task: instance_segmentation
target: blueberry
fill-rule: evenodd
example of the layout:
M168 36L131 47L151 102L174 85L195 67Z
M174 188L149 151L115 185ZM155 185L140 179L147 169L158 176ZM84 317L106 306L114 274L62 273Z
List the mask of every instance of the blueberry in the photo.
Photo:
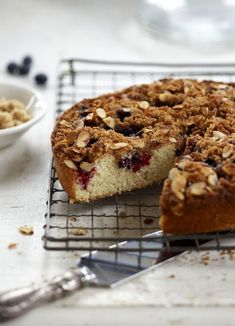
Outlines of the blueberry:
M25 56L22 61L24 67L25 66L31 66L33 61L32 57L30 56Z
M37 85L45 85L47 82L48 78L46 74L40 73L36 75L35 76L35 81Z
M30 70L30 67L26 65L23 65L19 67L19 74L22 75L28 75Z
M19 73L20 68L16 63L12 62L10 62L7 66L7 72L14 75L18 75Z

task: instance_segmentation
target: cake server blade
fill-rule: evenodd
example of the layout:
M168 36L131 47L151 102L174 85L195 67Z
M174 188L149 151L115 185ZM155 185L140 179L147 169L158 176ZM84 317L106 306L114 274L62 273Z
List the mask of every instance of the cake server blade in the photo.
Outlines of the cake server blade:
M113 287L129 280L145 272L157 264L180 253L167 253L164 250L159 252L159 249L164 249L162 241L153 237L159 232L153 233L143 238L141 242L141 252L139 242L132 240L110 247L111 251L96 251L82 256L79 264L76 268L68 270L65 273L39 285L35 285L8 291L4 293L0 294L0 322L17 317L41 303L55 300L66 296L86 286L105 287ZM153 249L153 251L145 251L144 247Z

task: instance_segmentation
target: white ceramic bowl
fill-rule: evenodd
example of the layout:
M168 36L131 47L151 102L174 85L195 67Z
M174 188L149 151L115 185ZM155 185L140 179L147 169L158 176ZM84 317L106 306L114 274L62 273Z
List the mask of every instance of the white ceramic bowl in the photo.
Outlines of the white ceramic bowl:
M0 129L0 149L8 146L12 144L30 128L35 124L42 118L46 111L46 106L41 97L39 93L32 89L27 87L14 84L0 82L0 98L13 99L19 100L25 104L27 111L31 114L32 118L28 121L18 126L13 127L4 129Z

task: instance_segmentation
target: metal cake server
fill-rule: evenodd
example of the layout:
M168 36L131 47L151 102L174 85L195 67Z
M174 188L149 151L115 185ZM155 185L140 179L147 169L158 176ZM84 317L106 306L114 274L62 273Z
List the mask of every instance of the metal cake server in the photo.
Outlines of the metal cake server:
M153 238L159 231L149 235L143 239L141 246L142 252L138 251L140 248L140 243L136 241L129 241L110 247L113 251L104 252L100 251L93 252L82 256L78 267L67 271L63 275L56 277L49 281L38 285L34 285L8 291L0 295L0 322L17 317L41 303L56 300L64 297L74 292L87 286L100 287L113 287L129 280L144 272L151 267L178 254L179 253L167 253L158 250L163 247L162 241ZM145 246L157 250L145 252L144 249ZM135 251L118 251L118 248L123 249L137 250Z

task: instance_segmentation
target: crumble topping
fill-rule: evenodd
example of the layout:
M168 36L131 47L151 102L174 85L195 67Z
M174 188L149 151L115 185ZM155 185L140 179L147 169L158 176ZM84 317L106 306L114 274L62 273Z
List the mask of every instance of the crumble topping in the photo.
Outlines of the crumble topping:
M144 165L148 165L151 155L151 151L166 143L171 143L175 148L178 164L170 173L168 182L171 187L173 195L179 200L183 201L188 196L198 196L214 190L218 185L226 184L225 180L235 183L235 84L231 83L227 84L210 81L182 80L164 79L147 85L133 86L118 92L101 96L93 99L85 99L64 113L59 119L52 135L53 150L61 161L71 169L89 173L94 167L94 161L105 153L110 153L116 157L119 167L131 169L135 172ZM180 158L190 155L186 160Z

